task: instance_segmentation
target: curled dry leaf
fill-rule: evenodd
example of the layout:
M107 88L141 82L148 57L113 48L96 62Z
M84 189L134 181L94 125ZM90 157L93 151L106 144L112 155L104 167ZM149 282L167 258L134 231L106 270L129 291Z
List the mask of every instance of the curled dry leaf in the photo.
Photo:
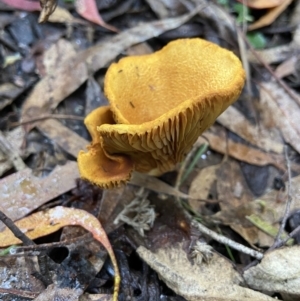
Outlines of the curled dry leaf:
M300 265L298 264L300 261L300 245L295 245L297 246L281 248L265 254L261 262L257 265L249 269L244 272L244 278L249 286L254 289L271 293L277 292L277 293L290 295L288 300L299 300L300 296Z
M58 206L48 210L35 213L23 219L16 222L16 224L29 238L34 239L50 234L60 229L65 226L80 226L92 233L93 237L103 245L107 251L111 259L115 272L115 284L113 301L117 301L117 297L120 283L120 277L118 268L114 253L106 234L98 219L91 214L83 210ZM2 247L20 243L20 241L13 235L11 231L6 228L4 231L0 232L0 247Z

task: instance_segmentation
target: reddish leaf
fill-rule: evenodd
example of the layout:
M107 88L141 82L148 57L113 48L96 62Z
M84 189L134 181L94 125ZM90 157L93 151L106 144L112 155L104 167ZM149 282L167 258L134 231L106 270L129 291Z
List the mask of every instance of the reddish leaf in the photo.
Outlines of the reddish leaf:
M117 32L119 31L115 28L115 27L108 24L104 22L104 21L99 14L97 6L95 0L76 0L75 5L77 13L87 20L99 25L112 31Z
M12 7L26 11L40 11L41 9L39 1L23 0L0 0L0 2L2 2L6 4L11 7Z

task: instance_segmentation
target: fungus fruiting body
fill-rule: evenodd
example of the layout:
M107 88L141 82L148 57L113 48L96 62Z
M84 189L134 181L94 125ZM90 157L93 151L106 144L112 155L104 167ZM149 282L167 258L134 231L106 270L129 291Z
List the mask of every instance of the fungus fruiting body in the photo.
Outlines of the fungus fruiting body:
M96 109L86 117L85 123L92 137L92 142L88 147L88 152L81 151L78 156L78 164L81 177L99 186L106 188L111 188L129 180L133 170L154 175L159 175L174 168L177 162L181 162L189 151L199 135L208 128L223 111L238 98L244 85L245 75L240 61L233 53L210 42L197 38L195 39L182 39L171 42L159 51L148 55L126 57L110 66L105 76L104 89L110 105Z

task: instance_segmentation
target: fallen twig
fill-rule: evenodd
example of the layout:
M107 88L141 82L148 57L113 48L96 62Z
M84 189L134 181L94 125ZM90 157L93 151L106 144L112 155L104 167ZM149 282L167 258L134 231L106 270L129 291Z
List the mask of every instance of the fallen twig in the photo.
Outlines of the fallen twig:
M192 224L192 225L198 229L201 232L207 235L217 241L231 247L232 248L245 254L247 254L259 260L263 259L264 254L262 253L247 247L232 240L209 229L202 224L194 220L193 219Z

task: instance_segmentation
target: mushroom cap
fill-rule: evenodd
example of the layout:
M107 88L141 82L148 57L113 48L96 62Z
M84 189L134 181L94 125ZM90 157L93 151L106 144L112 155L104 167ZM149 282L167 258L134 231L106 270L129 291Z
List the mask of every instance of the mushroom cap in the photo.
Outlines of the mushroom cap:
M104 89L111 107L99 112L110 117L106 119L102 116L88 115L85 122L92 136L93 140L88 153L80 152L78 159L79 163L83 155L88 156L90 161L95 160L93 164L101 168L102 155L98 157L96 162L97 151L107 156L111 160L118 159L114 171L121 170L120 178L124 176L124 180L128 180L132 169L154 175L159 175L174 168L175 164L182 161L200 134L209 127L222 112L239 97L245 80L245 75L240 61L233 53L210 42L198 39L182 39L171 42L161 50L149 55L126 57L110 66L105 77ZM94 166L94 175L85 174L85 178L103 187L100 180L96 182L93 176L98 176ZM111 187L122 182L113 180L113 184L107 186ZM92 159L90 154L92 149L95 154Z
M113 188L129 180L134 167L133 162L130 158L125 155L117 156L118 155L112 156L105 151L101 144L101 137L97 131L97 124L108 123L113 123L112 113L108 106L100 107L90 113L85 119L85 124L92 137L92 143L87 148L89 152L80 151L78 155L78 166L80 174L82 178L89 181L94 184L103 188Z
M189 103L196 103L215 96L214 108L218 114L223 111L237 98L244 84L245 76L240 60L231 52L213 43L197 38L192 39L180 39L171 42L159 51L147 55L126 57L110 66L105 76L104 89L111 106L117 124L142 124L146 122L153 121L160 117L167 118L165 114L174 115L186 108Z

